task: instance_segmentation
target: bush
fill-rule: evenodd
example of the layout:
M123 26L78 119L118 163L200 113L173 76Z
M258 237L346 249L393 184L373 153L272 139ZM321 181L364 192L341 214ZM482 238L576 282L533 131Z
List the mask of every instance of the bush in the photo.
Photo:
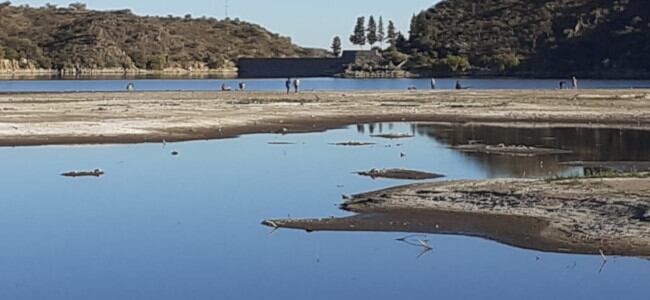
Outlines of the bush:
M387 60L394 65L398 65L408 59L408 55L402 53L393 48L390 49L383 53L383 57Z
M468 71L471 67L471 65L467 57L448 55L444 60L451 71L456 72L463 72Z
M165 59L162 57L155 57L149 60L148 61L146 67L150 70L162 70L165 68L166 62L165 64Z
M504 54L499 54L494 57L492 65L497 69L501 71L509 70L515 68L520 65L520 60L518 56L512 53L502 53Z

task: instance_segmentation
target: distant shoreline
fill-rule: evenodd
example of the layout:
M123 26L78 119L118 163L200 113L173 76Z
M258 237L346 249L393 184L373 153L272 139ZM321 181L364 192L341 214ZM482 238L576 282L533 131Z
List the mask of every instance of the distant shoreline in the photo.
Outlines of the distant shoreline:
M77 74L67 74L61 75L55 70L29 71L20 71L16 72L0 70L0 80L54 80L58 79L69 80L79 79L80 80L105 80L170 79L239 79L243 80L252 79L286 79L286 76L278 77L240 77L236 70L182 71L154 71L142 70L125 72L103 71ZM402 76L390 77L377 75L359 76L308 76L299 78L321 78L344 79L357 79L361 80L374 79L428 79L432 78L441 79L450 79L454 78L469 79L494 79L498 80L509 79L534 80L559 80L563 79L567 80L572 76L533 74L529 75L505 74L469 74L465 73L453 74L433 74L411 73L411 76ZM601 76L597 75L587 76L576 76L582 80L650 80L650 74L646 75L612 76Z

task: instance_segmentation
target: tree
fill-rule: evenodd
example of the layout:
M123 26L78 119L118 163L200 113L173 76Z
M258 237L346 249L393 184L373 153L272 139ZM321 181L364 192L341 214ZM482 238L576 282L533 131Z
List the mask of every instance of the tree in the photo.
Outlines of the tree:
M355 26L353 34L350 37L350 42L355 45L362 47L366 44L365 23L365 17L358 17L356 26Z
M374 16L370 16L368 23L367 30L367 40L371 47L376 43L378 42L377 29L377 25Z
M78 2L73 3L69 4L69 9L77 11L83 11L87 10L87 5L84 3Z
M397 30L392 20L389 20L387 31L386 40L389 43L390 47L394 47L396 46L396 42L398 35Z
M383 16L382 18L380 15L379 22L377 33L377 37L381 47L383 48L383 42L385 41L386 37L383 20Z
M395 39L395 46L399 51L406 52L408 47L408 41L404 35L400 32L399 33L398 31L397 36Z
M341 40L339 36L335 36L332 43L331 48L333 52L336 57L339 57L341 53Z

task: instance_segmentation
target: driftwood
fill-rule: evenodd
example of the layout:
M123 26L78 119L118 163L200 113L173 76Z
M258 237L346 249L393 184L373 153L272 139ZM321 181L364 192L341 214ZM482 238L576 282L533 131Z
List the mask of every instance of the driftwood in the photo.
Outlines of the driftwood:
M414 135L401 133L388 133L390 134L385 134L371 135L371 137L376 138L395 139L411 138L415 136Z
M96 169L92 171L72 171L60 174L63 176L66 177L98 177L102 176L106 173L100 169Z
M334 143L330 143L330 145L339 146L367 146L376 145L376 143L366 142L348 141L350 142L342 142Z

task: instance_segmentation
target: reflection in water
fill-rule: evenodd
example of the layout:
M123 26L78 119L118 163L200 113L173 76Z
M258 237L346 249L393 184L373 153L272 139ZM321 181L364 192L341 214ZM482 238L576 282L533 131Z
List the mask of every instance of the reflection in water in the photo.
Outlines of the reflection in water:
M497 174L508 174L525 159L503 157L503 164L481 163L483 155L458 153L426 135L395 141L368 137L368 125L362 135L353 128L295 135L247 135L235 139L168 144L167 150L158 144L63 147L0 148L0 173L2 193L0 200L0 294L2 299L215 299L367 299L426 298L433 294L442 299L523 299L534 295L540 299L617 299L647 299L647 280L650 276L650 261L622 258L612 259L601 275L597 273L602 260L597 256L544 254L461 236L437 235L427 236L435 250L418 260L413 257L418 250L393 241L403 233L324 233L310 236L297 231L278 231L269 237L267 228L257 224L268 217L348 215L336 208L342 194L351 194L410 183L402 180L373 180L357 176L354 171L382 168L420 169L448 175L450 179L483 179ZM500 227L493 222L452 218L438 229L451 230L454 221L477 224L471 233L517 238L512 227L530 231L531 238L544 223L522 223L530 220L510 220ZM65 170L105 169L107 175L98 180L94 178L73 180L57 175ZM425 126L397 123L382 125L386 133L410 133ZM378 145L365 147L335 147L327 144L338 141L368 141ZM439 136L454 127L433 127ZM171 146L182 155L173 158L169 153ZM504 283L502 288L495 288L495 283Z
M458 153L476 162L489 171L490 177L540 177L579 173L576 167L563 162L578 161L589 161L614 162L617 167L623 166L630 170L630 165L648 165L644 161L650 161L650 132L633 130L574 128L511 128L480 126L414 124L409 127L414 134L433 139L438 143L450 146L474 143L519 145L570 150L569 154L526 157L479 153ZM297 220L293 219L264 222L268 226L312 231L387 232L403 232L459 235L485 238L521 248L550 252L592 254L600 254L602 250L612 254L627 256L650 256L650 245L629 244L612 242L624 237L610 236L610 244L598 239L588 239L576 240L571 232L565 232L549 225L548 220L529 217L429 210L425 211L403 210L397 212L376 211L343 218ZM385 133L383 125L379 124L357 125L357 132L370 135ZM637 162L627 164L620 161ZM609 210L602 205L603 212ZM389 197L384 195L376 197Z
M522 128L496 127L484 125L477 126L430 124L412 124L411 131L415 134L432 138L437 142L445 145L452 146L479 143L490 145L520 145L569 150L573 154L551 155L528 157L517 157L479 153L461 153L466 157L485 167L489 173L489 177L548 177L560 175L582 175L581 169L574 166L566 165L561 162L582 161L650 161L650 132L639 130L601 129L587 128ZM356 126L359 133L382 133L382 126L369 124Z

